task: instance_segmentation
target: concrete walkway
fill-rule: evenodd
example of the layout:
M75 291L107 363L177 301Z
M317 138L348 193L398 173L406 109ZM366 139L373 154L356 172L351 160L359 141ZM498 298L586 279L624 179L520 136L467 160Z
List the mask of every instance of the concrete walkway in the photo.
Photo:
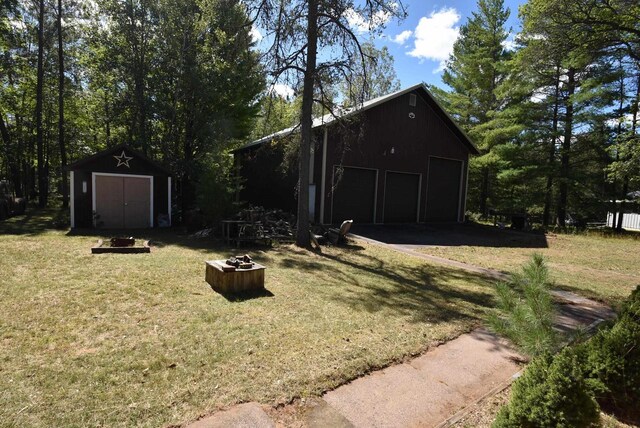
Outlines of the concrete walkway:
M479 329L432 349L408 362L377 371L342 386L305 405L292 405L276 410L254 403L243 404L192 423L189 428L240 427L276 427L280 426L319 427L447 427L480 400L507 387L521 371L523 358L504 341L485 330ZM558 330L566 333L598 324L602 320L616 316L609 307L569 292L554 291L554 296L562 303L555 324ZM500 272L424 254L401 245L388 244L357 236L362 240L385 246L419 258L483 274L491 278L505 279L506 275ZM287 418L280 418L278 413L288 414ZM297 415L291 419L291 412Z
M323 395L322 399L311 400L307 405L290 405L277 410L255 403L245 403L192 423L188 428L257 427L308 427L313 428L336 427L378 427L382 428L407 427L445 427L462 416L479 401L506 388L521 371L523 358L503 340L483 329L479 329L430 350L422 355L402 364L391 366L357 379ZM560 305L560 312L556 320L556 327L559 331L568 332L598 324L601 320L613 317L614 313L607 306L570 294L563 296L568 299L575 297L576 303L567 303ZM281 420L279 412L289 417ZM298 413L291 419L291 413Z
M410 427L417 426L432 427L438 425L470 403L474 403L491 391L505 387L521 369L521 357L500 340L483 330L478 330L446 343L406 363L390 367L359 379L325 394L324 400L346 418L355 427Z

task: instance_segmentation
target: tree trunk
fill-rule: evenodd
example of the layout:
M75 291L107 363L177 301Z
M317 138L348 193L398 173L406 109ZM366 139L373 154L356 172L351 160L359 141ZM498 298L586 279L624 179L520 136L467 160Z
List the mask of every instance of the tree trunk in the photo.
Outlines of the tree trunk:
M183 216L194 207L196 197L193 177L195 174L194 161L195 125L194 119L195 115L195 93L191 93L186 97L185 114L185 129L183 150L184 152L184 163L181 184L181 203Z
M483 219L488 216L488 208L489 186L489 172L490 174L489 168L485 166L482 169L481 185L480 204L480 211Z
M558 126L559 95L560 85L560 68L556 66L556 76L555 93L552 128L552 136L549 145L547 179L545 191L545 199L543 213L543 226L548 226L550 223L550 216L553 192L553 168L555 161Z
M66 169L67 163L67 155L65 141L64 97L64 56L63 47L62 24L62 0L58 0L57 33L58 31L58 50L59 74L58 78L59 94L58 104L59 110L58 135L60 155L61 169L62 197L62 204L63 208L67 208L69 203L69 194Z
M142 151L145 156L148 155L148 147L146 121L146 102L145 98L146 74L146 27L147 11L145 2L141 2L142 12L140 35L140 46L138 70L138 80L136 84L136 89L139 107L139 133Z
M623 220L624 216L624 212L626 208L626 196L628 191L628 187L629 181L628 177L625 177L623 182L622 193L622 199L620 204L620 208L617 220L617 225L614 225L617 233L621 233L622 231Z
M12 155L13 146L10 134L4 120L4 113L0 110L0 135L4 144L4 158L7 163L8 170L17 195L20 196L21 192L19 188L20 178L20 163L16 156Z
M310 247L309 224L309 164L312 135L312 114L314 87L316 70L318 30L317 22L318 16L318 0L308 0L307 43L307 55L306 68L304 76L301 121L301 138L299 154L299 176L298 185L297 228L296 245L305 248Z
M573 136L572 132L573 124L573 95L575 91L575 69L569 68L567 75L568 76L567 83L566 110L563 142L561 148L561 159L559 183L559 195L557 212L558 216L558 225L562 227L566 226L566 222L570 165L569 163L570 159L571 140Z
M44 0L39 0L38 23L38 49L37 72L36 109L36 131L38 190L39 196L38 201L39 207L44 208L47 204L48 194L47 196L48 179L45 174L44 153L43 124L42 125L43 115L43 90L44 70L43 66L44 48Z
M111 136L110 123L110 119L109 102L107 92L105 91L104 99L105 105L104 103L105 115L105 126L106 146L110 148Z
M5 155L9 160L10 158L9 152L11 145L11 138L7 128L4 121L4 115L5 114L0 111L0 135L2 138L4 145L6 153Z

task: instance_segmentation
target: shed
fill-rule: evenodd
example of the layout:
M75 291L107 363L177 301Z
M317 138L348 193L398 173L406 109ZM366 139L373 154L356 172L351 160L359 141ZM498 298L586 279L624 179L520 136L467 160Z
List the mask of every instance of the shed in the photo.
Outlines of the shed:
M313 125L315 143L312 147L310 161L310 215L314 222L321 224L336 224L348 218L360 223L393 223L464 222L466 203L469 157L479 153L474 144L430 93L424 84L419 84L366 102L356 108L337 114L315 119ZM283 153L264 154L272 142L289 136L298 131L296 127L284 130L248 144L234 151L236 167L242 178L243 188L239 193L239 199L254 204L265 205L277 200L281 208L295 207L295 201L281 201L284 192L293 200L295 177L275 173L266 166L281 165Z
M158 219L162 216L171 224L171 214L172 180L169 171L128 146L120 144L68 165L70 184L70 207L71 227L119 229L146 228L158 226Z

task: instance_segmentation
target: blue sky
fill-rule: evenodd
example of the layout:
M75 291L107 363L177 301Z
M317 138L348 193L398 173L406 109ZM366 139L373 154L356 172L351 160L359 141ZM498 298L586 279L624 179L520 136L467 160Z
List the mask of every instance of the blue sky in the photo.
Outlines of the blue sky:
M443 62L450 54L453 43L457 36L459 27L466 22L476 8L476 0L452 0L440 1L418 0L407 0L403 2L407 6L408 16L401 24L394 20L389 21L381 36L374 37L374 42L377 47L387 46L395 61L395 68L402 87L406 87L422 81L442 87L441 68ZM507 26L512 28L512 36L519 31L518 8L526 0L505 0L505 6L509 8L511 13Z
M369 31L369 23L354 12L346 18L351 26L360 36L362 41L371 40L379 48L387 46L394 59L395 70L403 88L422 82L445 88L441 79L443 66L452 51L453 44L458 36L460 26L464 24L476 9L478 0L402 0L407 10L408 17L400 23L394 19L388 20L383 30L373 37ZM521 27L518 18L518 7L527 0L504 0L505 5L511 12L507 25L511 30L509 42ZM285 84L279 83L274 86L274 90L284 96L293 96L293 89ZM259 47L268 43L268 37L264 39L260 28L253 28L252 33ZM376 20L384 22L387 18L378 16Z

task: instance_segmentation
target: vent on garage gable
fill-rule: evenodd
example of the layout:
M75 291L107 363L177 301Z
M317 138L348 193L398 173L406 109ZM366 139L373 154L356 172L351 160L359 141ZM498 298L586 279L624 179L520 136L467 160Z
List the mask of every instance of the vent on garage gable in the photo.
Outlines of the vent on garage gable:
M409 99L409 104L410 106L415 107L417 102L417 98L416 94L411 93Z

